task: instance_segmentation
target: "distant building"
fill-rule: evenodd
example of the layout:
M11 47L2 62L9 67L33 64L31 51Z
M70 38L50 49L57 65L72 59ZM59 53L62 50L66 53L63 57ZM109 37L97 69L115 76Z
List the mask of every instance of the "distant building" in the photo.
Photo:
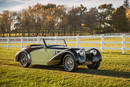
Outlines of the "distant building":
M18 29L20 26L20 17L19 16L15 16L12 18L11 27L11 31L14 30Z

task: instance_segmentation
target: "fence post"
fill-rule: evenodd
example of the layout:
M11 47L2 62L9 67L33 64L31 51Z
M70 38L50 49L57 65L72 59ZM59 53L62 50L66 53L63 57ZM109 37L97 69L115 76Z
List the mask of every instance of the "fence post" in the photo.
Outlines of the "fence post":
M9 39L11 38L7 37L7 47L9 51L10 43L9 45L10 41Z
M79 36L76 36L77 46L79 49Z
M37 38L37 42L40 43L40 37L38 36Z
M55 36L55 44L58 44L57 40L57 36Z
M122 54L125 54L125 34L123 34L122 37Z
M101 52L104 52L104 33L101 37Z
M21 37L21 48L23 48L23 37Z

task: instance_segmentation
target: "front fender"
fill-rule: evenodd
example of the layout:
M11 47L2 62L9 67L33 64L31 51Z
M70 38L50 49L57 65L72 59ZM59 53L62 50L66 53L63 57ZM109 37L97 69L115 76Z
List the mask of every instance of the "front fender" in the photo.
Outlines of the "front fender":
M96 50L97 52L97 54L92 56L92 60L90 61L95 62L97 62L102 60L102 58L101 54L98 49L93 48L87 51L87 53L91 54L93 53L89 53L92 51L90 50Z

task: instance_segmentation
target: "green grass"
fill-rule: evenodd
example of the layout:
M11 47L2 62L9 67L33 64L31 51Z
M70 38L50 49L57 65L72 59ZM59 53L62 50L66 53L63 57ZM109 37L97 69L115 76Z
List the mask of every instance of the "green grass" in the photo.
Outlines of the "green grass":
M103 60L98 70L88 70L86 66L81 66L77 67L79 68L77 72L68 72L64 71L63 66L52 67L36 65L32 65L28 68L25 68L21 67L19 63L14 62L14 56L17 51L21 49L19 48L12 48L9 50L6 49L8 48L0 48L0 87L130 87L130 52L127 52L127 54L123 55L119 52L114 53L108 52L102 53L103 59Z

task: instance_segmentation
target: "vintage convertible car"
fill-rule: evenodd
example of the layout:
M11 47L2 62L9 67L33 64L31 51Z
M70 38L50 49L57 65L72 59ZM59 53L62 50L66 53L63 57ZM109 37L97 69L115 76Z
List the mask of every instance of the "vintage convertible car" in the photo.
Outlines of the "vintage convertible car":
M45 65L51 66L56 65L64 65L64 69L67 71L74 71L76 70L78 65L85 65L90 69L97 69L100 65L100 63L102 59L102 57L100 53L97 49L93 48L86 51L82 48L71 48L67 47L67 45L64 39L43 39L43 44L34 44L27 46L20 51L16 53L15 60L15 61L20 62L20 64L24 67L28 67L30 64Z

